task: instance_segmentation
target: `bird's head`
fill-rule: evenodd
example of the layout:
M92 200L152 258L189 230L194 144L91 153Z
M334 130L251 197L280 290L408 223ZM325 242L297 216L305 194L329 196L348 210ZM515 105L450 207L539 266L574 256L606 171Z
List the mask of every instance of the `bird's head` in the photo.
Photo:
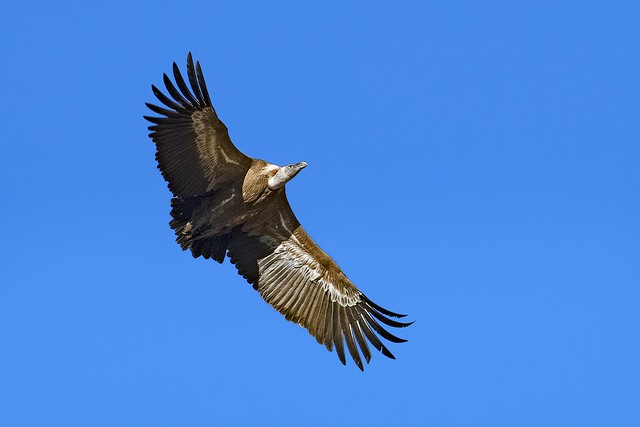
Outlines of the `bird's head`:
M268 188L274 191L281 188L289 181L294 177L303 169L307 166L307 162L298 162L300 163L291 164L280 167L277 171L273 176L269 178L268 183Z

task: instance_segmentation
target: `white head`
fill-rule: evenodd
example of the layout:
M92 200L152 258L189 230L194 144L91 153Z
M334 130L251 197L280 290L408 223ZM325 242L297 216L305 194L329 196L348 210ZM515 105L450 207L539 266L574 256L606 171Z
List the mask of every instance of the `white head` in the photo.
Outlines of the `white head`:
M281 188L289 181L298 174L301 170L307 166L307 162L301 162L299 163L286 165L279 168L275 174L268 181L268 188L273 191L277 190Z

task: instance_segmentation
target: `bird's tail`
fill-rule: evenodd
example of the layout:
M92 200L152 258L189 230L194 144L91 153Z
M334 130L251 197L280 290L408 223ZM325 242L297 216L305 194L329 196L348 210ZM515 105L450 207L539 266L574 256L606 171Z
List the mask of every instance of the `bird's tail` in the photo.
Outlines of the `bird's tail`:
M222 264L228 247L229 239L229 234L210 236L204 237L199 237L197 231L193 229L192 217L194 212L201 204L203 198L195 197L182 198L176 197L171 200L171 215L173 219L170 222L170 227L175 230L176 240L183 250L190 249L194 258L201 256L205 258L212 258Z

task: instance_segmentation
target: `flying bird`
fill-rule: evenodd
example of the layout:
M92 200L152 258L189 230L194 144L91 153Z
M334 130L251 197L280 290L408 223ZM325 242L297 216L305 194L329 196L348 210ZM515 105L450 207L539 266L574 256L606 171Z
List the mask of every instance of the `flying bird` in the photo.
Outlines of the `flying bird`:
M239 273L271 305L289 320L307 329L312 336L330 351L334 348L342 364L346 364L345 347L358 367L364 371L361 355L368 364L372 355L368 343L388 357L396 359L379 337L395 343L407 341L388 332L382 325L401 328L412 324L392 320L405 316L385 309L371 301L351 282L336 263L309 236L294 215L286 196L285 185L308 165L305 161L281 166L245 155L235 147L223 122L219 119L211 101L199 62L194 63L190 52L187 57L187 84L175 62L172 67L175 85L165 73L163 78L169 97L152 84L152 91L164 107L146 103L147 107L161 117L143 116L151 123L149 136L155 144L158 167L172 193L170 226L175 232L177 242L183 250L189 249L194 257L210 258L221 264L227 256Z

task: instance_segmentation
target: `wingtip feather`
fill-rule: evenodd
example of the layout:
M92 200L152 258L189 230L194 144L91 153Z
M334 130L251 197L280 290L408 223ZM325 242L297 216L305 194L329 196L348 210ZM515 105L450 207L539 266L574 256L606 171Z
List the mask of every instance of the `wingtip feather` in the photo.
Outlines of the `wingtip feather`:
M399 318L402 318L408 316L405 314L401 314L393 312L382 307L370 300L366 295L362 294L359 296L370 305L382 313L388 316Z

